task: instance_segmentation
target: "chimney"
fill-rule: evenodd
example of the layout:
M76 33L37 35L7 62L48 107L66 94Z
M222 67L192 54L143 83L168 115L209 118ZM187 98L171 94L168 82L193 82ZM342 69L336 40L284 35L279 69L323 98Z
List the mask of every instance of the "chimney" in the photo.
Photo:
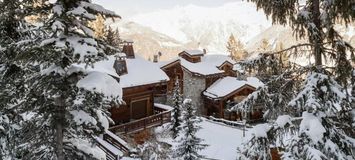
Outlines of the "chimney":
M124 46L123 44L123 48L122 52L126 54L127 58L131 58L134 59L135 57L135 55L133 47L133 41L131 40L126 40L123 42Z
M123 53L119 53L116 57L116 59L114 63L114 66L113 66L117 74L120 75L120 76L128 73L127 68L126 59L126 55Z
M205 49L203 49L203 53L206 54L207 52L207 50Z
M154 63L157 63L158 61L158 55L154 55L153 60Z

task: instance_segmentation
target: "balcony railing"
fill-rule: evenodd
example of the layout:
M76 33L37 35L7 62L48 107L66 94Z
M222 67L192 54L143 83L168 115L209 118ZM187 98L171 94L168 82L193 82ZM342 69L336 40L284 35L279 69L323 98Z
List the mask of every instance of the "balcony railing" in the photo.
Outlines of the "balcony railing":
M171 110L167 110L163 108L155 106L154 109L154 115L150 116L140 119L123 124L116 126L111 127L109 130L114 133L117 134L127 134L136 132L150 128L158 126L171 121Z

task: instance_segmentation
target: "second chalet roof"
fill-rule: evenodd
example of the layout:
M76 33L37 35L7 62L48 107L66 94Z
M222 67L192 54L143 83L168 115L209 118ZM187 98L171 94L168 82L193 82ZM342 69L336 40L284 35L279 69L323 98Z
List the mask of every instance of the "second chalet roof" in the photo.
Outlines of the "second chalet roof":
M128 73L120 76L117 76L115 69L113 67L114 63L116 59L114 56L109 56L107 60L105 60L98 62L94 65L98 70L120 78L120 84L122 88L125 88L137 86L150 84L157 83L164 81L168 81L169 79L165 72L160 69L157 65L138 56L135 57L137 58L130 59L126 59L127 69Z
M226 55L214 54L208 54L201 57L201 62L196 63L192 63L188 61L181 57L174 58L167 61L163 61L156 63L159 67L163 68L168 65L176 62L179 61L184 68L190 72L205 76L223 73L224 71L219 69L218 67L222 65L222 64L226 62L230 62L231 64L235 64L236 62Z
M264 85L260 80L254 77L248 77L246 81L244 80L237 80L237 78L227 76L229 77L225 77L218 80L214 83L208 88L203 92L204 95L211 98L219 98L224 97L233 92L237 90L246 85L253 86L251 87L257 88L260 86Z
M182 52L185 52L191 56L200 56L204 55L204 52L200 50L185 50Z
M192 63L182 58L180 58L182 66L188 70L188 71L199 74L207 76L208 75L210 75L222 73L225 71L218 69L218 68L220 65L227 61L233 64L236 62L229 57L225 55L211 54L209 54L202 57L201 58L201 62L196 63Z

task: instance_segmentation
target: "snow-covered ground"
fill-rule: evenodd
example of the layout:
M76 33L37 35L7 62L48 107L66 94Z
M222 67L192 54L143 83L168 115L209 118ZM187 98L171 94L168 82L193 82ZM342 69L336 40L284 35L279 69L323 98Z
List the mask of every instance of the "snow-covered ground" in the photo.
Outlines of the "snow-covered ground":
M251 134L250 129L246 131L246 137L243 137L243 133L242 129L236 128L210 121L210 120L203 119L200 125L201 125L202 129L198 131L197 136L200 138L204 139L204 144L208 144L209 146L200 152L201 155L205 155L208 159L228 160L232 160L236 159L237 153L236 148L240 146L245 139ZM164 134L158 134L164 131L164 127L160 127L156 129L157 135L163 135L160 137L158 137L159 140L173 145L177 144L169 137L165 137Z

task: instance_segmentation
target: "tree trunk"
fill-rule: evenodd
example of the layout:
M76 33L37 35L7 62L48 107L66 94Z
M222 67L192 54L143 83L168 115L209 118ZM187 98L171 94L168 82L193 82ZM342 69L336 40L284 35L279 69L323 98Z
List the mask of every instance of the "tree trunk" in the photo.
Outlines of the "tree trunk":
M322 41L323 43L322 32L320 16L320 4L319 0L312 0L312 4L313 20L312 20L316 28L316 33L310 34L312 41L312 42L314 45L314 49L315 65L317 66L321 66L322 64Z
M56 151L57 159L60 160L64 160L64 154L63 150L64 152L63 141L63 126L60 121L59 123L56 124Z
M64 154L63 137L64 139L63 130L63 124L65 120L64 112L65 108L65 101L63 97L63 96L56 98L56 106L58 109L55 114L57 114L53 117L55 117L54 122L55 120L55 130L56 130L55 134L55 138L54 143L55 141L55 146L57 158L59 160L64 160Z

